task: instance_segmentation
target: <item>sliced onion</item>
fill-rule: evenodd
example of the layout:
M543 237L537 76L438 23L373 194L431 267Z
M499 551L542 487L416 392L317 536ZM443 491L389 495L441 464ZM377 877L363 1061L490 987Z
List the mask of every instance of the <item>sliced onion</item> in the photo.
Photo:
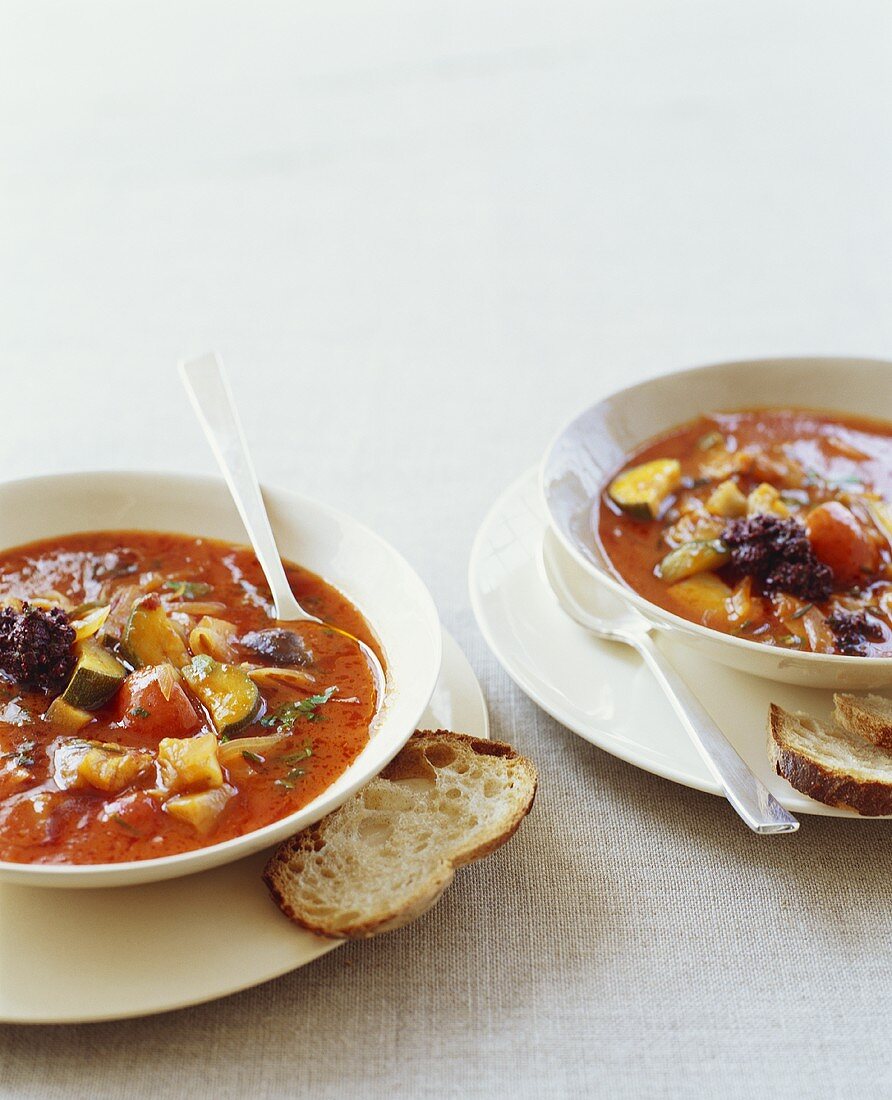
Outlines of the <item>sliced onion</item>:
M246 670L250 678L261 687L267 684L295 687L299 689L311 691L315 688L316 680L312 675L304 671L292 668L282 667L246 666Z
M79 642L96 634L101 630L109 616L111 609L110 604L91 609L78 618L71 621L71 625L75 631L75 640Z
M260 755L270 750L286 738L286 734L278 731L273 734L262 736L235 738L219 745L217 750L218 758L221 764L227 765L247 752L252 752Z
M189 633L189 647L194 655L207 655L224 663L232 663L236 656L232 643L237 634L237 629L232 622L205 615ZM184 605L178 605L178 611Z
M226 605L218 601L202 601L180 602L179 601L172 605L171 609L179 613L190 615L195 617L202 616L211 616L218 615L226 610Z
M165 701L169 701L172 692L179 681L179 674L171 663L166 662L157 666L156 677L157 683Z
M49 610L55 607L60 607L68 613L73 607L72 601L64 594L56 590L48 590L39 592L25 598L31 606L46 610Z

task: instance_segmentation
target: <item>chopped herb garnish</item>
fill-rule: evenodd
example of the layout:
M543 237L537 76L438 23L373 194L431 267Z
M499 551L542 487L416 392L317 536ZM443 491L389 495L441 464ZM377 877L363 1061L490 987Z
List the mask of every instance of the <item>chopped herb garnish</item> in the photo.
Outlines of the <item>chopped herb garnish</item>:
M803 640L801 636L793 634L788 634L781 639L783 644L794 647L798 647L803 644Z
M291 752L280 757L280 762L291 765L296 764L300 761L309 758L313 755L313 750L311 746L307 744L303 749Z
M285 777L276 781L276 783L288 789L292 789L296 784L297 780L305 774L305 770L300 768L292 768Z
M143 719L150 717L151 713L150 711L141 706L137 706L131 711L132 715L138 718Z
M134 836L142 836L143 834L128 822L119 814L117 813L112 815L112 820L130 834Z
M260 720L260 725L267 727L276 726L283 729L292 729L298 718L302 717L309 721L319 721L322 717L318 709L329 701L334 693L338 690L335 685L326 689L323 693L310 696L297 702L287 702Z
M812 603L807 603L806 605L796 611L791 617L793 620L797 620L813 609L815 605Z
M242 757L247 761L256 764L264 764L264 758L255 752L248 750L244 750L242 753Z
M183 581L169 580L162 586L167 590L171 591L179 598L183 598L190 600L209 594L212 590L212 586L205 582Z

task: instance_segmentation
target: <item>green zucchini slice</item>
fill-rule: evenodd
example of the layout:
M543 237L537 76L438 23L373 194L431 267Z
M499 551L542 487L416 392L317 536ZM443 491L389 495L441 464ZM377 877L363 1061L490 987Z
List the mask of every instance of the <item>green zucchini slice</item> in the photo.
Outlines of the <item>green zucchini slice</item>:
M121 644L123 654L128 661L136 667L148 666L169 663L178 669L189 662L189 654L183 639L155 595L147 595L134 604L125 628Z
M658 565L657 571L660 578L670 584L683 580L696 574L719 569L730 561L730 551L720 539L690 541L680 546L665 556Z
M665 498L677 488L681 479L681 466L677 459L657 459L632 468L620 474L612 481L607 490L609 498L621 509L634 518L646 521L656 519Z
M86 711L74 707L65 702L62 696L57 696L51 703L44 716L45 720L50 722L71 734L76 734L93 719L93 715Z
M84 711L93 711L108 701L120 687L127 675L124 665L111 653L93 639L88 639L78 644L76 651L78 656L73 674L61 697L68 706Z
M193 692L209 712L218 734L222 737L232 737L251 724L259 713L261 705L261 692L244 670L238 667L218 662L206 655L200 655L193 658L190 664L182 669L182 675Z

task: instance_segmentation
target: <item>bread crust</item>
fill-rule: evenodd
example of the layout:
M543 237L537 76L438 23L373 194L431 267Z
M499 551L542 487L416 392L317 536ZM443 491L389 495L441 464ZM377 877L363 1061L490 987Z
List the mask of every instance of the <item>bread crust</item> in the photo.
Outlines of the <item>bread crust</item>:
M784 725L788 717L782 708L772 703L769 708L768 729L769 756L778 775L785 779L796 789L814 799L829 805L852 810L863 816L882 816L892 814L892 785L884 782L859 780L844 772L824 765L819 761L795 750L784 737Z
M525 773L532 786L530 798L512 817L498 835L455 857L444 857L440 865L432 865L431 872L415 895L396 910L334 929L312 920L293 906L289 897L289 861L302 853L317 851L323 846L326 823L337 817L339 809L285 841L278 847L264 869L262 877L274 901L286 916L301 927L327 938L365 938L401 927L420 916L436 903L454 879L456 869L489 855L512 837L532 807L538 786L538 776L533 764L507 744L443 730L415 732L401 751L380 773L380 778L394 780L424 775L424 768L435 771L423 756L423 749L438 745L459 747L476 755L498 757L514 761Z

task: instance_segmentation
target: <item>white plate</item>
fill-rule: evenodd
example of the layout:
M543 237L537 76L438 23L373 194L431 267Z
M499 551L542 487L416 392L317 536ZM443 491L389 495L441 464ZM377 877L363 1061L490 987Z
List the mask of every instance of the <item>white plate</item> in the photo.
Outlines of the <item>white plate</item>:
M722 793L685 733L651 674L632 650L620 644L600 641L570 619L560 608L545 579L541 563L541 544L548 525L539 491L537 471L528 472L502 495L482 524L472 550L469 578L472 607L485 639L508 674L529 697L563 725L609 753L643 769L689 787L715 794ZM789 811L839 817L859 816L818 803L797 792L773 772L767 758L765 724L769 700L791 710L802 709L821 717L830 711L832 692L786 685L739 672L705 658L661 635L656 638L749 766Z
M78 891L0 884L0 1021L10 1023L71 1023L115 1019L156 1013L210 1000L262 983L308 963L340 944L319 938L289 922L272 903L259 876L268 855L271 850L203 873L147 885ZM442 670L421 728L449 728L488 738L488 711L473 671L454 640L444 630Z

